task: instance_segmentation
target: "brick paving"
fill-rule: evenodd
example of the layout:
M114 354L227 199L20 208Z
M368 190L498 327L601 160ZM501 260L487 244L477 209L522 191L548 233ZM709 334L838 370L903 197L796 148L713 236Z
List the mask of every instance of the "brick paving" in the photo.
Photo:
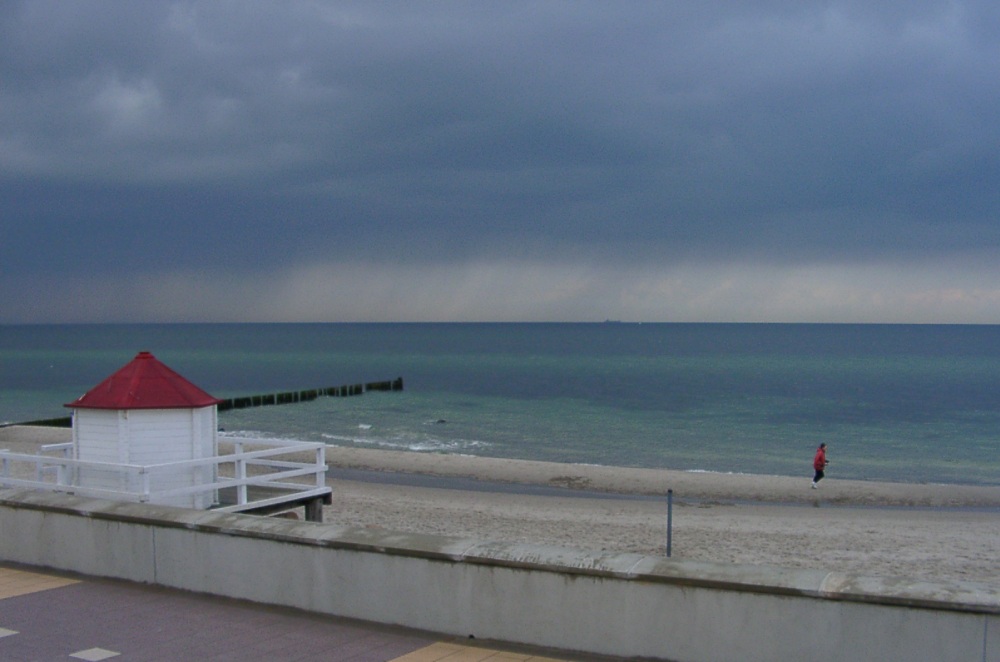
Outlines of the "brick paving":
M404 629L134 583L88 578L70 578L25 568L0 566L0 662L45 662L59 660L170 662L193 660L217 662L259 660L373 662L508 661L555 662L559 660L523 652L496 650L436 640L433 635Z

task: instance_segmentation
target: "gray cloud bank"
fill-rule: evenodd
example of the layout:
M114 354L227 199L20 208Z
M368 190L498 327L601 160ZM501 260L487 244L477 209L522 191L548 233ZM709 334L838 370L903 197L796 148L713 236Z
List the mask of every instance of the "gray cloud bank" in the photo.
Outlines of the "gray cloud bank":
M1000 6L993 2L272 2L89 2L33 0L0 4L0 322L174 320L695 320L1000 322Z

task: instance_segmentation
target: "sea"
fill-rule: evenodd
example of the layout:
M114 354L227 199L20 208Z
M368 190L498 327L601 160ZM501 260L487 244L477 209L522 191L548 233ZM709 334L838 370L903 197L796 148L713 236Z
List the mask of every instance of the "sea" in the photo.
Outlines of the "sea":
M400 379L402 390L219 412L223 436L321 441L328 445L601 465L811 477L812 456L820 442L828 444L828 478L1000 486L1000 325L700 324L608 323L437 323L0 325L0 425L66 416L71 402L145 350L203 389L220 399Z

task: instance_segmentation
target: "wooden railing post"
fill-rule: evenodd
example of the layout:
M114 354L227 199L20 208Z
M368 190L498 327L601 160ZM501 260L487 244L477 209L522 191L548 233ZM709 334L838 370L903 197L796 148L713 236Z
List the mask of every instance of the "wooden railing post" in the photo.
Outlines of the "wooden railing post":
M317 448L316 469L316 487L321 487L325 486L326 471L325 454L325 446L321 446Z
M242 456L244 451L242 442L235 442L234 447L237 457L235 463L236 480L243 481L247 478L246 461ZM241 482L237 487L237 503L240 505L246 504L248 499L247 485Z

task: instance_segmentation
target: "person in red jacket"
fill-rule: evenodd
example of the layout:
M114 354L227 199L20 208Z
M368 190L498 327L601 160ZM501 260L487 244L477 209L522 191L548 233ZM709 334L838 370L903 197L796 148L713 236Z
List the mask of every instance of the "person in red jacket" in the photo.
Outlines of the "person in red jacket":
M816 490L818 482L824 477L824 471L829 462L826 458L826 443L821 443L816 452L813 463L815 473L812 484L812 488Z

